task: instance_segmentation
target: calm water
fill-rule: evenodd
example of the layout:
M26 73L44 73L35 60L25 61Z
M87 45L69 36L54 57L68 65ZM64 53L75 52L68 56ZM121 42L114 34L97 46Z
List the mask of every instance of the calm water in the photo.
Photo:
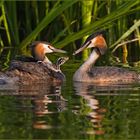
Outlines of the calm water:
M91 85L79 83L73 83L72 78L73 70L69 70L65 69L64 73L66 74L67 80L62 86L50 87L46 85L38 85L16 86L12 85L4 86L0 86L0 139L6 139L10 138L14 139L18 138L31 139L93 139L105 140L114 139L122 140L133 139L140 139L140 85L111 85L107 86Z

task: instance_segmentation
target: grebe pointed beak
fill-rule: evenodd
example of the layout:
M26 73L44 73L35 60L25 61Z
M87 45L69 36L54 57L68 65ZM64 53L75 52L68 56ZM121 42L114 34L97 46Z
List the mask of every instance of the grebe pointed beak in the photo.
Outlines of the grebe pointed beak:
M50 45L48 45L48 49L52 51L53 52L64 53L68 53L65 51L60 49L56 49L56 48Z
M87 38L85 42L78 50L73 53L73 55L75 55L82 51L86 48L98 48L99 51L101 55L105 54L105 53L107 49L107 45L105 40L103 36L101 35L103 34L97 34L99 35L95 36L92 35Z
M79 53L89 46L89 45L93 42L89 41L85 43L80 47L80 48L73 53L73 55L75 55Z
M52 46L48 46L50 50L51 49L53 52L64 53L68 53L66 51L59 49L55 48Z

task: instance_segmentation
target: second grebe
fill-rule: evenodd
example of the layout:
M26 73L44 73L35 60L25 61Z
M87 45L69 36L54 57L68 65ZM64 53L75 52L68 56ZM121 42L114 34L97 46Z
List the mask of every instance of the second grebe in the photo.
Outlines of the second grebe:
M95 67L92 68L98 58L105 53L107 49L107 45L105 40L101 32L98 32L88 37L84 44L76 51L72 54L75 55L77 54L86 48L93 48L93 50L89 57L80 67L75 73L73 77L73 79L74 81L85 82L102 83L100 84L107 83L123 83L129 83L136 82L140 81L140 74L136 73L135 71L131 71L127 69L113 66Z

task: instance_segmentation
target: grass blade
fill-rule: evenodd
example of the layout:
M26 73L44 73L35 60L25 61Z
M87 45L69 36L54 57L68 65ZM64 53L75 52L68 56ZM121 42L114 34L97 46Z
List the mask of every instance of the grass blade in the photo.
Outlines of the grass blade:
M34 39L37 37L40 32L41 31L51 22L66 9L72 5L73 4L77 2L79 0L75 0L73 1L65 1L60 5L52 9L44 18L33 31L31 34L30 34L24 39L20 45L20 46L22 49L23 51L27 45Z
M126 38L135 30L140 26L140 20L136 21L138 22L135 22L133 26L129 28L130 29L126 31L115 43L110 46L110 48L112 48L120 42Z

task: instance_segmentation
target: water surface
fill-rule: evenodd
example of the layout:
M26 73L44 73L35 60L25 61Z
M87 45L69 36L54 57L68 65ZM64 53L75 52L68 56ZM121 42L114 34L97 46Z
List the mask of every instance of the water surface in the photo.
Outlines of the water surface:
M69 70L70 66L64 70L65 75L66 73L67 81L61 86L49 86L45 84L36 85L16 86L12 85L4 86L0 86L0 139L6 139L10 138L14 139L18 138L31 139L93 139L91 140L98 139L102 140L115 139L120 139L124 140L131 139L140 139L140 108L140 85L136 84L130 85L111 85L105 86L74 82L72 80L72 75L74 70Z

